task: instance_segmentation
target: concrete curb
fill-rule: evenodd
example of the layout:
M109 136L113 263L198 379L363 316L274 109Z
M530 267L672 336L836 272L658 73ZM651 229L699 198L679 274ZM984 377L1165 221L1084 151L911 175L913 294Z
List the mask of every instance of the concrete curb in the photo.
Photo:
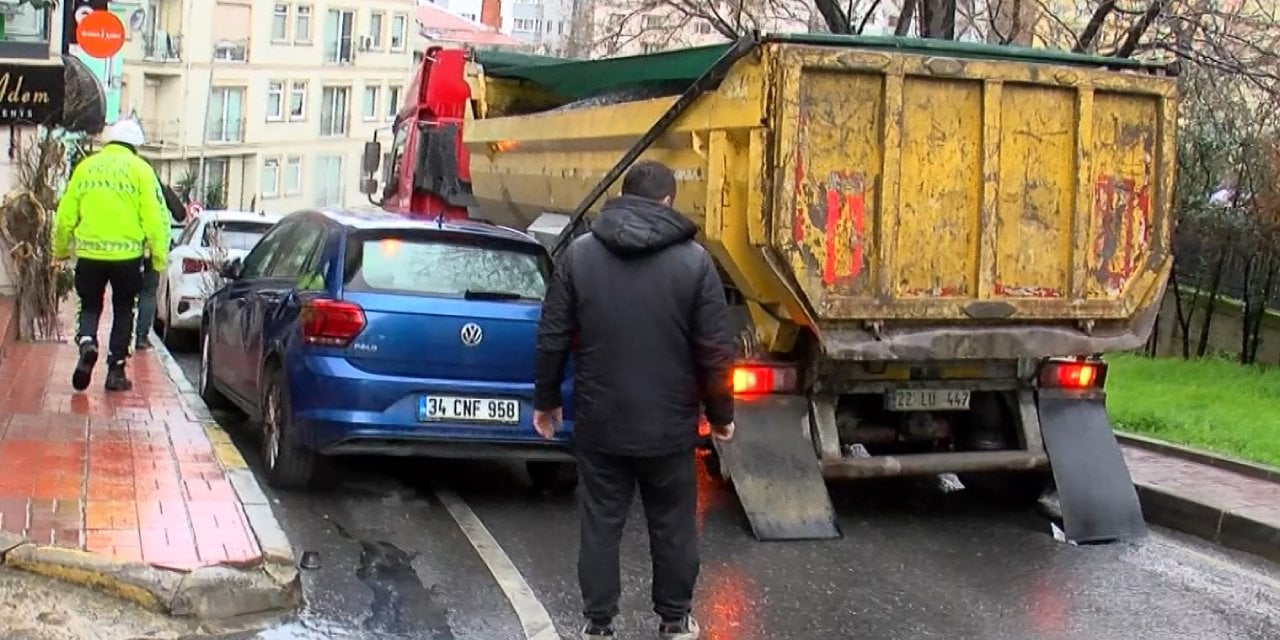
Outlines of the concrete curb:
M151 341L168 377L179 391L187 417L201 422L213 445L217 457L244 508L248 523L263 553L262 561L251 566L218 565L183 571L133 562L122 562L77 549L34 544L11 534L0 532L0 565L103 591L155 611L174 616L213 620L296 609L301 601L301 585L298 571L294 567L294 551L254 475L205 405L159 338L153 334Z
M1268 523L1261 522L1245 515L1203 503L1170 489L1136 483L1145 518L1150 523L1162 526L1195 536L1224 547L1258 556L1273 562L1280 563L1280 528Z
M1254 479L1280 483L1280 469L1237 459L1129 433L1116 431L1115 436L1122 445L1127 445L1224 470L1234 472Z

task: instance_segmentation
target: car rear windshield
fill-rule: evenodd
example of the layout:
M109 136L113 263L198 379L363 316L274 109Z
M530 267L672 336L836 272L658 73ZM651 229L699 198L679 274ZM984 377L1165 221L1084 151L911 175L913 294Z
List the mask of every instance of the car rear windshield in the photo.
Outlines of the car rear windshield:
M202 246L209 247L216 244L225 249L249 251L274 224L267 222L241 221L219 221L206 224Z
M344 285L347 290L412 294L430 296L539 300L545 295L549 261L537 245L530 248L429 235L393 233L386 234L354 236L348 241L344 271Z

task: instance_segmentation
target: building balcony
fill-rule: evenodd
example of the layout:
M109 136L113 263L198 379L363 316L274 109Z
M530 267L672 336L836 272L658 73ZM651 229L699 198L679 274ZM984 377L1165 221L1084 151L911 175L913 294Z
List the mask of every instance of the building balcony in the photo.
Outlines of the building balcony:
M144 36L144 60L149 62L174 63L182 61L182 36L169 34L164 32L157 32Z
M180 147L186 142L184 129L181 120L176 119L166 120L149 120L143 119L141 123L145 138L144 148L163 149L172 149Z

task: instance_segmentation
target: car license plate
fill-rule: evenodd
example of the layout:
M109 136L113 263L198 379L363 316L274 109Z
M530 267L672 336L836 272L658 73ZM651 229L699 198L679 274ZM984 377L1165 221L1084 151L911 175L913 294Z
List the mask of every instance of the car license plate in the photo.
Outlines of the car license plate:
M518 401L510 399L501 399L443 396L424 396L419 399L418 420L426 422L451 421L508 424L518 423L520 418L520 407Z
M950 410L969 410L971 392L966 390L943 390L909 389L893 391L886 393L886 408L891 411L927 411Z

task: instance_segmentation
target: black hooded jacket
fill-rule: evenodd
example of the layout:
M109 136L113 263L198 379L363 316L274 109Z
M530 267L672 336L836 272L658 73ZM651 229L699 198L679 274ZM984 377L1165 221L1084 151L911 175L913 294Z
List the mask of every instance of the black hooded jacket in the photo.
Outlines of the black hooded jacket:
M733 420L732 372L733 344L728 325L728 311L721 280L707 251L693 241L697 230L690 221L663 203L633 196L624 196L607 202L590 233L576 239L563 253L545 300L538 334L535 409L550 410L561 406L560 387L570 350L575 356L575 446L612 455L656 456L694 447L701 410L713 425L725 425Z

